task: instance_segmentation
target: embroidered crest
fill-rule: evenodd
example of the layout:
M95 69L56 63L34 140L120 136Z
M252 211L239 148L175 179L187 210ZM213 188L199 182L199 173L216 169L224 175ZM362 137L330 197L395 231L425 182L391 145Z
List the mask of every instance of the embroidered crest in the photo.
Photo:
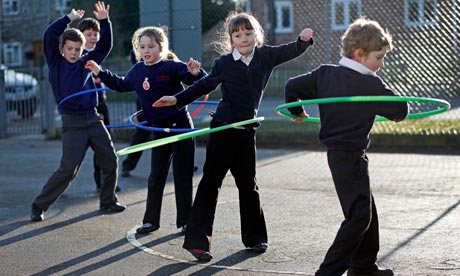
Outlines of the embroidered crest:
M142 85L144 90L146 90L146 91L150 89L150 83L148 82L148 78L145 78L143 83Z

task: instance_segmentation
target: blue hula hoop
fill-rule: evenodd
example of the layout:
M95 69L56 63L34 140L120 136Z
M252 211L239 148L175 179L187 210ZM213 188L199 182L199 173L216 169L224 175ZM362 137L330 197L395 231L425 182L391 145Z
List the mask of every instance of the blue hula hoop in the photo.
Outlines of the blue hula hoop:
M150 131L162 132L171 133L183 133L199 130L202 128L163 128L153 127L142 125L147 123L146 121L138 122L133 118L135 118L141 113L144 111L140 110L132 114L129 119L130 124L131 124L136 127L139 128Z

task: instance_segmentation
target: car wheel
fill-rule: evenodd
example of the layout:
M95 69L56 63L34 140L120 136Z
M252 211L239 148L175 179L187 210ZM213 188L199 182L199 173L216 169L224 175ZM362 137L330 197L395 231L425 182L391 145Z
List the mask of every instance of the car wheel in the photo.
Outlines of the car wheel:
M33 116L35 113L37 109L37 100L36 98L32 98L32 99L22 101L18 103L18 113L23 119L27 119Z

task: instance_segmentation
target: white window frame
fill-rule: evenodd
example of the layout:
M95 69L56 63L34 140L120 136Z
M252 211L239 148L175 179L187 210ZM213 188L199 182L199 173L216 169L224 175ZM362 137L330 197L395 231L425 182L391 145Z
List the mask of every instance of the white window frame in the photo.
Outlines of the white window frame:
M2 5L2 14L6 16L14 15L18 15L20 10L20 0L3 0Z
M22 59L23 55L22 46L20 42L9 42L3 44L3 60L5 65L10 66L22 66Z
M353 4L357 4L358 8L358 15L361 16L362 14L362 4L361 0L332 0L331 3L331 29L334 31L341 31L346 30L355 18L351 18L350 9L350 4L355 3ZM342 4L344 8L343 20L342 24L337 24L337 17L336 4Z
M437 0L405 0L404 3L404 19L405 25L409 27L426 26L432 26L437 24L438 18L438 13ZM428 2L433 2L434 12L434 18L431 20L427 20L424 15L425 5ZM409 17L409 7L412 2L418 3L417 4L418 8L417 9L418 14L417 17L417 21L411 21Z
M294 9L292 0L286 0L282 1L275 1L274 4L276 16L276 25L274 31L277 34L284 34L293 33L294 31ZM282 26L283 20L283 9L284 9L287 8L289 12L289 26Z
M61 11L61 12L65 11L70 8L72 0L55 0L55 5L56 11Z

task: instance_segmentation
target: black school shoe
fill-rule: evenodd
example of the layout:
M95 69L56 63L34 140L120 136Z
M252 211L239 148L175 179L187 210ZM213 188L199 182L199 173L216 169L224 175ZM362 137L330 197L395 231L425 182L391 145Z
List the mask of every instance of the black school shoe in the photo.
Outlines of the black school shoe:
M112 212L123 212L126 208L126 206L121 204L118 202L113 202L113 203L106 205L100 205L100 209L101 211Z
M210 253L210 252L198 249L185 249L188 251L199 261L202 262L209 262L213 257Z
M254 246L248 248L248 250L249 250L255 253L264 253L266 252L268 248L268 244L266 243L262 243L258 244Z
M347 273L348 276L393 276L394 274L392 270L390 269L383 269L379 268L372 272L362 272L350 270Z
M31 207L31 220L34 221L40 221L44 220L44 211L39 208L34 202Z
M159 226L154 225L150 223L145 223L140 227L136 229L136 233L141 234L146 234L155 231L159 229Z

